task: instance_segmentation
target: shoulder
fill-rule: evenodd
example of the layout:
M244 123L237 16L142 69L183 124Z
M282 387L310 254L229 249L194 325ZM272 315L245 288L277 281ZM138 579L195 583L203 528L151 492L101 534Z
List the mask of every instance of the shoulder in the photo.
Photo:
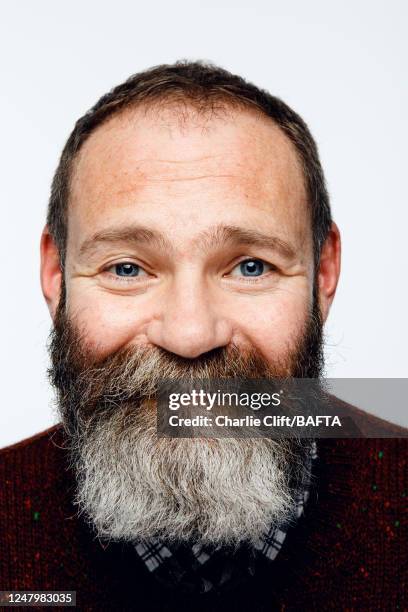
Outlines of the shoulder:
M62 426L58 424L49 429L0 450L0 479L2 483L0 490L0 506L7 504L17 504L19 499L25 498L25 494L33 490L45 489L54 487L61 474L65 472L67 463L67 453L64 447L64 439Z
M6 466L15 463L19 463L31 457L34 459L39 459L39 453L43 454L44 452L48 454L53 451L53 448L60 443L62 443L63 437L61 424L57 424L28 438L22 440L14 444L4 447L0 449L0 466L4 468Z
M13 444L0 448L0 457L3 458L9 456L14 453L22 451L24 449L31 448L48 442L54 435L58 435L62 430L62 425L59 423L30 437L19 441Z
M408 429L402 426L393 423L362 410L330 394L330 405L333 412L349 419L357 429L360 435L353 437L372 438L408 438Z
M379 547L387 545L390 552L390 559L403 542L400 525L405 524L406 514L406 497L408 490L408 433L407 429L367 413L342 401L343 414L348 414L358 428L360 434L350 437L317 440L321 481L328 494L327 499L331 499L332 506L327 514L332 517L338 513L337 523L349 531L350 541L358 541L359 534L369 539L374 548L376 541ZM398 554L402 555L401 549Z
M392 488L391 483L398 474L405 480L408 474L408 429L368 413L331 395L331 407L333 413L341 415L342 419L348 419L355 427L350 429L351 433L338 438L318 440L318 444L323 452L327 464L334 470L341 465L350 469L349 481L366 486L368 476L371 482L380 476L387 488Z

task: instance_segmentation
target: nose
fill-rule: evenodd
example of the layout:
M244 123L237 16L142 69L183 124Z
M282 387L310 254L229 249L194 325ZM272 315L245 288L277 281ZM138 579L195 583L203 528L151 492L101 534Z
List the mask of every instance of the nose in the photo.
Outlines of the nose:
M158 315L149 323L146 332L149 342L181 357L193 359L211 350L228 345L232 337L232 325L216 305L205 282L199 279L193 280L191 274L186 273L173 280L164 297Z

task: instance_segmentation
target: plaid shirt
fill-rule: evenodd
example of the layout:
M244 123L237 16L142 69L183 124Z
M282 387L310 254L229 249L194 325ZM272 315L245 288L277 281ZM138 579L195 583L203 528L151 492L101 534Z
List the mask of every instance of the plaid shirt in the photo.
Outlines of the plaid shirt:
M291 522L272 527L266 535L259 539L255 546L243 545L237 550L219 546L213 547L196 544L192 546L183 544L168 546L158 540L153 539L148 542L139 542L134 544L137 553L144 563L149 572L163 584L190 592L205 593L211 591L223 591L228 590L255 573L256 558L263 558L270 562L274 560L281 549L288 530L295 523ZM298 486L295 499L296 505L296 521L302 515L308 498L313 466L313 460L317 458L317 451L316 442L312 442L302 479Z

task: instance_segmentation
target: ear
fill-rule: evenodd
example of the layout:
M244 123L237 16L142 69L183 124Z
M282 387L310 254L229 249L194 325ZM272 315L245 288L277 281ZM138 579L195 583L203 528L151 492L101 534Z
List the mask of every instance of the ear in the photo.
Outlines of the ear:
M329 233L324 243L320 256L320 260L318 272L318 288L319 302L323 320L326 321L330 307L334 298L340 273L341 259L341 241L339 229L335 223L332 223Z
M62 282L62 272L60 262L58 249L53 239L50 234L46 225L42 233L40 246L41 258L41 283L43 294L47 303L52 319L54 319L60 297Z

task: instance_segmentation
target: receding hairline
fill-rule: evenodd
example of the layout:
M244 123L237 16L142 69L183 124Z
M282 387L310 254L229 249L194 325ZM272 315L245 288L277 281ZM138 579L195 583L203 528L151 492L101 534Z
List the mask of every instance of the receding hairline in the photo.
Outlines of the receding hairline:
M315 260L318 265L322 245L327 236L331 222L330 200L316 142L303 118L282 100L241 77L209 62L183 60L170 64L158 65L132 75L103 95L76 123L64 146L52 182L47 212L47 223L52 237L58 248L61 266L64 267L68 227L68 208L71 199L73 169L83 146L91 135L110 121L136 107L152 110L177 100L179 108L193 107L201 113L225 113L225 109L239 109L271 120L290 141L288 152L295 150L295 159L300 160L300 171L306 190L306 199L311 212Z
M309 200L306 174L302 157L297 147L279 123L265 112L260 106L225 95L225 97L217 93L209 102L205 103L201 100L183 92L169 92L144 100L136 100L114 111L96 126L85 138L71 160L69 175L69 189L68 208L71 191L71 185L82 153L86 153L86 145L99 132L113 127L121 121L125 121L128 117L130 122L139 116L155 118L159 120L168 117L175 121L172 123L182 131L188 128L191 122L204 120L203 128L212 122L218 120L233 121L237 114L245 114L254 118L267 125L273 126L282 138L291 152L296 163L305 193L306 200Z

